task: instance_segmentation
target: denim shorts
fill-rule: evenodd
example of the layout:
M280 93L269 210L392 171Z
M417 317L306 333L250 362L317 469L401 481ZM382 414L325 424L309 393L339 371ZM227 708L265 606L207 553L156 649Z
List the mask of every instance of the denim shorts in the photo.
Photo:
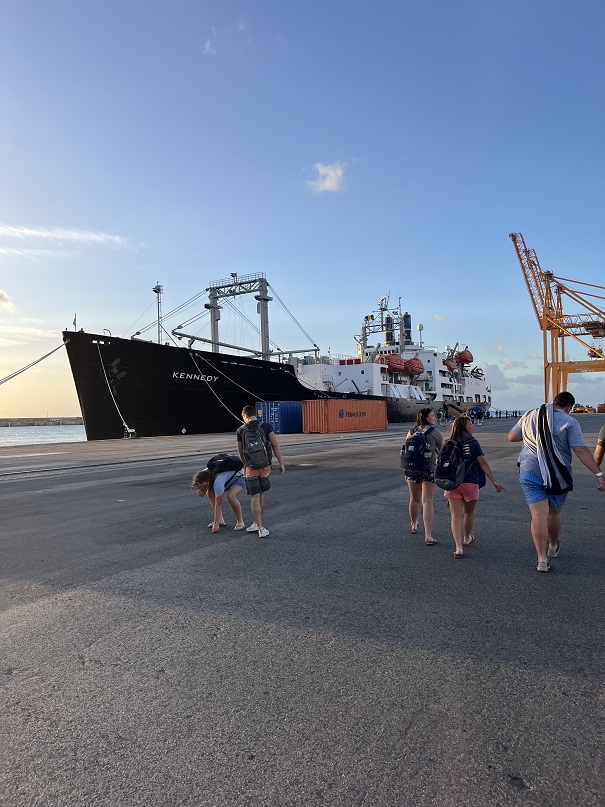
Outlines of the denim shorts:
M556 495L548 491L544 485L542 477L522 470L519 470L519 479L524 496L528 505L535 504L548 499L550 508L561 508L565 503L568 494L562 494Z

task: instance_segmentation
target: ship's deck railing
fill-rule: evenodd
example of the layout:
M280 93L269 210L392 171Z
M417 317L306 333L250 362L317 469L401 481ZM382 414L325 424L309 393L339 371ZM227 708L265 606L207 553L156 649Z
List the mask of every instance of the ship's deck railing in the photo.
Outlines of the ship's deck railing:
M265 273L252 273L254 274L242 275L237 274L229 278L213 281L210 282L208 288L212 288L224 286L230 286L242 283L254 282L262 279L266 279Z

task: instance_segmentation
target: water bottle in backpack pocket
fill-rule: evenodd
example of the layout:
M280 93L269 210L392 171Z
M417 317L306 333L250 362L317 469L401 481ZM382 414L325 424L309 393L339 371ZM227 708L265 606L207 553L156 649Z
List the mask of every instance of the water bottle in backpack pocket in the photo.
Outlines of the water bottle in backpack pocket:
M401 466L404 471L405 476L413 481L422 481L424 473L431 467L432 459L432 451L427 439L428 434L435 429L432 426L425 431L418 431L407 438L401 450Z
M435 471L435 482L437 486L446 491L454 489L464 482L466 471L466 464L463 456L462 445L452 440L447 440L444 445L438 456Z

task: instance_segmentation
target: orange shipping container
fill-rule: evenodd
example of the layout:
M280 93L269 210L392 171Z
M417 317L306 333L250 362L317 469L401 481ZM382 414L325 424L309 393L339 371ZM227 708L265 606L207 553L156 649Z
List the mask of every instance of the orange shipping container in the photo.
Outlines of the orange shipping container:
M386 401L358 400L320 399L322 400L306 400L302 401L303 433L330 433L387 429Z
M597 412L600 413L605 413L605 403L601 404L598 404L597 408Z

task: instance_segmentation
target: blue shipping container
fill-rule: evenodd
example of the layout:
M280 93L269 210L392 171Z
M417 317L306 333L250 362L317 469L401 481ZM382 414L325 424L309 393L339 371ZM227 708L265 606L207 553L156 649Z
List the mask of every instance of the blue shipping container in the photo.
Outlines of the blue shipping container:
M268 422L272 424L276 433L302 433L302 401L283 401L281 402L257 402L255 406L257 413L257 417L264 422Z

